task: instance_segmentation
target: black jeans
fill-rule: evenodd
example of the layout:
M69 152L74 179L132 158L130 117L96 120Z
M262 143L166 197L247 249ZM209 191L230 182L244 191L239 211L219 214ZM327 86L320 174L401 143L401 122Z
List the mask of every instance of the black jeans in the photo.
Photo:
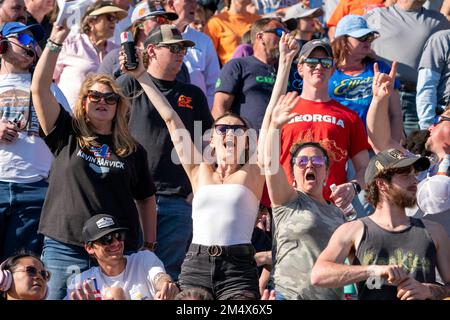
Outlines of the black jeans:
M251 244L245 244L229 246L204 246L195 244L191 244L182 266L179 283L182 290L194 287L201 287L206 289L211 292L215 299L220 300L260 300L258 281L258 276L256 263L254 258L255 250Z

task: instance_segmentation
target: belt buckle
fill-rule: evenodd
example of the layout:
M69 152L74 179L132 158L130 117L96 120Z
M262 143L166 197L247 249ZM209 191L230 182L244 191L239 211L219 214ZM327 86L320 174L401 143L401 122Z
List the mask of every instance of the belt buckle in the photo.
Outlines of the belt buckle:
M213 245L208 247L207 252L210 256L216 257L222 255L223 251L221 247L217 245Z

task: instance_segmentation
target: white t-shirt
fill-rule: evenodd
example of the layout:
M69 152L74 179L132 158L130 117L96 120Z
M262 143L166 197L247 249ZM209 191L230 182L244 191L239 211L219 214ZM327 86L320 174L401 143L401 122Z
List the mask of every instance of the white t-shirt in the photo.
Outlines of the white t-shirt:
M31 73L24 73L22 74L8 74L0 75L0 119L3 121L17 122L23 129L19 131L19 136L17 140L12 143L4 143L0 142L0 181L18 183L31 183L39 181L48 177L49 172L53 156L42 138L39 137L39 122L33 107L30 115L29 103L31 80ZM71 110L63 94L56 85L52 84L51 89L58 102L67 110Z
M69 300L71 292L77 283L81 283L88 278L96 278L97 288L103 297L107 288L114 287L121 287L124 291L126 298L132 300L152 300L156 292L154 279L156 275L160 273L166 273L163 264L155 254L149 251L140 251L129 256L124 256L127 260L126 268L122 273L116 276L110 277L104 274L99 267L94 267L74 277L67 289L67 294L64 300Z

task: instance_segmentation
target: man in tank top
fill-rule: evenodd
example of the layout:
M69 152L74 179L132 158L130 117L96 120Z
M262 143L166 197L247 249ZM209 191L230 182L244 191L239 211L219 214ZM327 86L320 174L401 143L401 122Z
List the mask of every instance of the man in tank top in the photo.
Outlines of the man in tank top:
M365 173L366 189L368 200L376 209L371 216L344 224L333 234L327 247L318 258L311 274L311 281L313 285L331 288L339 287L357 282L359 299L399 299L403 300L420 299L443 299L450 295L450 241L443 227L435 222L411 218L405 215L405 208L414 206L416 201L417 182L415 172L425 170L429 167L429 160L425 157L415 156L397 149L389 149L381 152L371 159ZM435 266L437 268L445 285L436 284ZM348 257L353 265L345 265L344 260Z

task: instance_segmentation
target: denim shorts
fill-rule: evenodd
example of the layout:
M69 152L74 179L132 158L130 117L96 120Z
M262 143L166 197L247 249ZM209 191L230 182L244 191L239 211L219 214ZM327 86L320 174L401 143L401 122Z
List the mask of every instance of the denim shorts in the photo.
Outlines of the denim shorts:
M258 282L258 275L257 266L254 258L255 250L251 244L243 244L228 246L204 246L195 244L191 244L181 268L181 273L179 279L179 283L182 290L194 287L201 287L210 291L215 299L220 300L259 300L260 296Z

